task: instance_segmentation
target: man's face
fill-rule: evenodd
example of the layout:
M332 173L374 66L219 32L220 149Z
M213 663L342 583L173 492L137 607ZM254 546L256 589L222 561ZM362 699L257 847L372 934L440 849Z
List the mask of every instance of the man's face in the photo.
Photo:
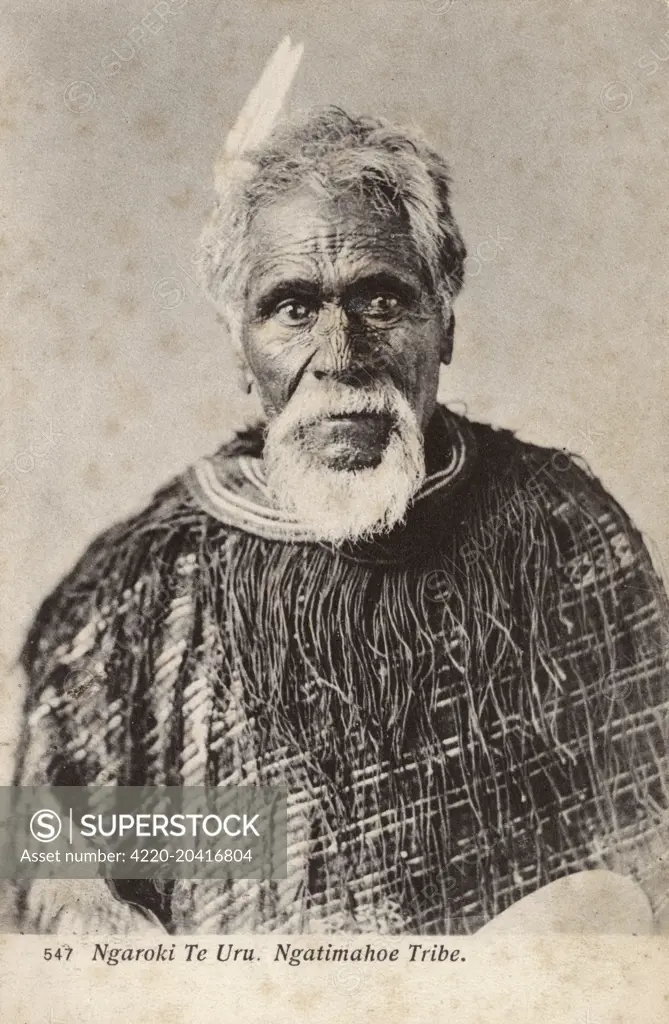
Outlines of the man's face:
M257 212L253 223L242 344L270 424L265 462L279 499L302 517L309 512L289 481L297 475L300 494L313 483L309 505L336 502L341 523L328 532L335 540L389 528L403 513L422 476L422 434L435 408L440 361L447 356L442 314L429 289L427 275L404 223L392 212L355 199L335 205L304 191ZM326 511L322 507L313 513L321 524ZM365 509L363 486L369 499Z

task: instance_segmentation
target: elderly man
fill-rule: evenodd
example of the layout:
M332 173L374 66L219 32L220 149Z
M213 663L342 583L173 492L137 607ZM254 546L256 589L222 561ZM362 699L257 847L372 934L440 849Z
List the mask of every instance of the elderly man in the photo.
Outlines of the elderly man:
M204 240L203 274L251 384L257 387L267 422L241 435L159 492L145 511L99 538L40 610L23 654L30 681L17 782L54 784L285 785L288 790L288 878L281 882L178 881L164 886L117 882L113 898L102 883L87 912L99 926L130 927L142 910L171 931L325 931L437 933L472 931L547 883L587 869L606 868L637 880L658 913L668 885L657 854L667 802L667 602L638 532L594 477L565 453L542 449L456 415L437 402L439 372L452 358L454 300L462 283L465 248L450 211L447 167L426 143L375 119L357 119L330 108L280 128L221 183L219 201ZM54 927L64 908L48 901L44 884L22 895L25 926Z

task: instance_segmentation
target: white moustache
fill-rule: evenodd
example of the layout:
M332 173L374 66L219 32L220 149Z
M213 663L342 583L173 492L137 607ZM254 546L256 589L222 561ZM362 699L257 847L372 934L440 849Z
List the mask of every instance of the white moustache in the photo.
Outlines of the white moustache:
M317 422L333 416L344 416L354 414L386 414L396 419L404 401L398 389L393 386L387 385L379 388L355 388L338 386L325 388L321 391L310 390L302 395L294 396L282 413L283 431Z

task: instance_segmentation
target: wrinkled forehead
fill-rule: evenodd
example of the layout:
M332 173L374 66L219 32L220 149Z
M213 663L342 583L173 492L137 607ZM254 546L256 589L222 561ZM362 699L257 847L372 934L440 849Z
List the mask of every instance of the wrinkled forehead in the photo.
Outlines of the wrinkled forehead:
M304 192L282 198L255 212L247 240L247 273L246 291L249 297L278 279L305 280L333 291L350 285L357 278L377 274L395 275L420 289L425 282L426 274L405 220L389 206L380 207L357 197L346 198L336 202Z

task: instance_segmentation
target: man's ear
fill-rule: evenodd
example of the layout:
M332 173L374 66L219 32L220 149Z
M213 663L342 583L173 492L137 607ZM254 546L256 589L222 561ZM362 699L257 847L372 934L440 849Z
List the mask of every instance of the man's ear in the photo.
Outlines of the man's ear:
M245 393L250 394L254 381L253 374L247 359L241 339L240 323L239 318L232 315L229 311L223 312L219 310L216 314L216 322L224 327L228 336L227 340L236 368L236 373L238 385Z
M219 325L223 326L227 334L227 344L231 351L237 368L237 377L240 385L246 393L250 393L253 381L253 375L246 356L242 340L242 333L241 318L236 311L230 308L216 310L216 320Z
M243 349L240 345L234 348L234 354L237 367L237 374L240 387L246 394L250 394L254 383L254 377Z
M444 317L445 329L442 336L440 352L441 361L444 365L448 365L451 361L452 357L455 325L455 317L452 309L447 322Z
M242 329L242 319L239 311L231 306L219 307L216 312L216 322L224 327L228 336L228 341L234 352L240 354L240 358L243 358Z

